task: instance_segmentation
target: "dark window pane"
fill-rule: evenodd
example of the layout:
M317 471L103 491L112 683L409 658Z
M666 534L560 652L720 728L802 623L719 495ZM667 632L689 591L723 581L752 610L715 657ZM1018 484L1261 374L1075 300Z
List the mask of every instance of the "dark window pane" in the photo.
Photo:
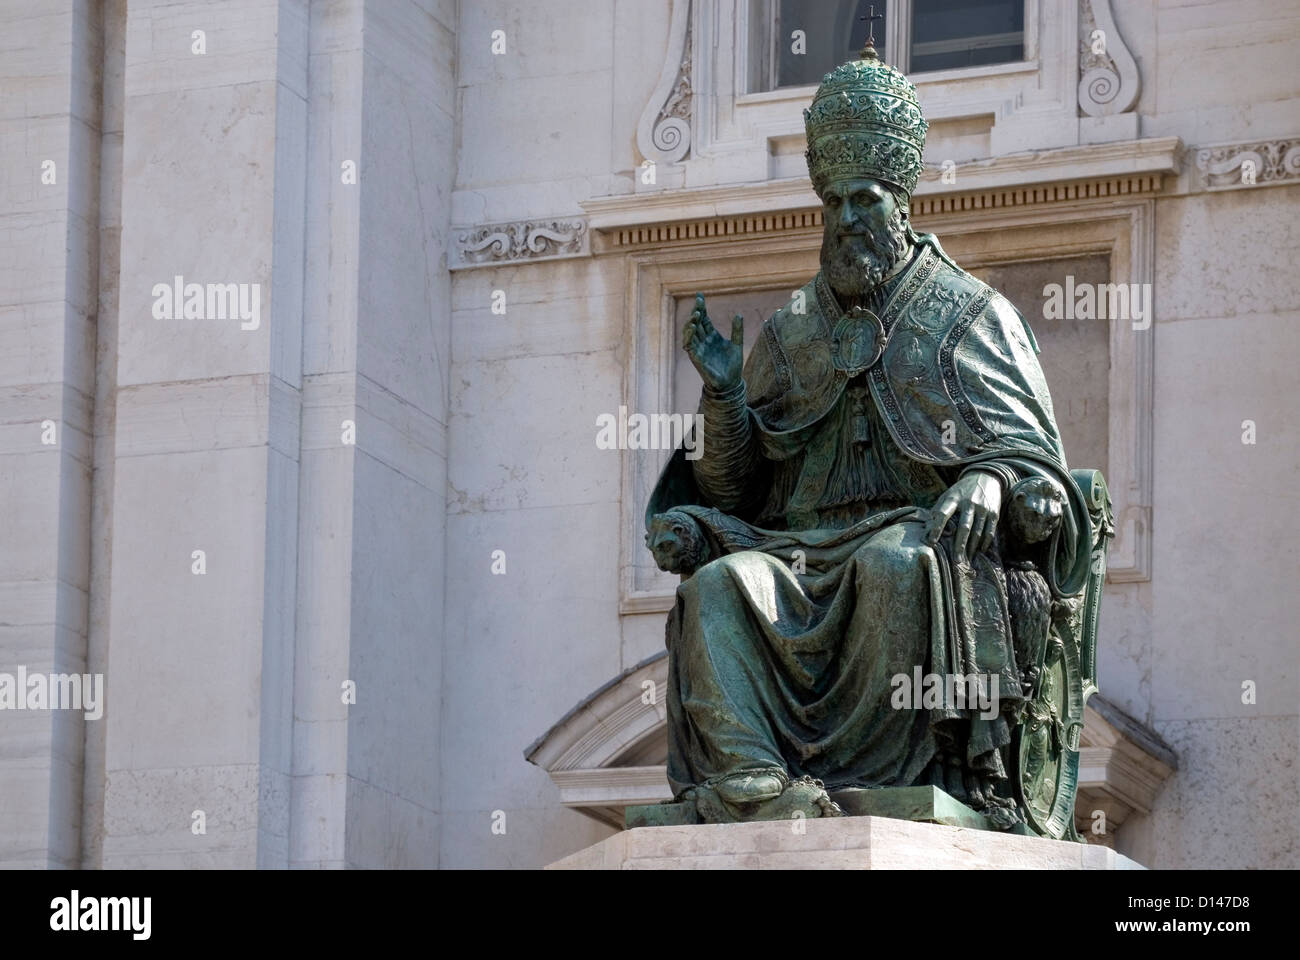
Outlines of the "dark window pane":
M1024 0L914 0L910 73L1017 61L1023 59Z
M781 87L820 83L823 76L840 64L856 58L867 37L868 23L858 18L867 16L872 5L877 15L885 14L885 0L778 0L775 38L776 44L777 85ZM873 21L875 46L882 59L887 58L884 46L884 18ZM803 53L796 52L795 41L792 35L796 30L804 31Z

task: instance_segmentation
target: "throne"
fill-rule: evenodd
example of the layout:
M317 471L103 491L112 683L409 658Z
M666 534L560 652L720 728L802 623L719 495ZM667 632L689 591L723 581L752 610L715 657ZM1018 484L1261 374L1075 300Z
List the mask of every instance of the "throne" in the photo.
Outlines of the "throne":
M1081 468L1070 473L1089 510L1093 536L1088 577L1082 593L1067 600L1048 600L1045 614L1049 622L1044 640L1036 645L1036 681L1025 712L1004 755L1009 778L1003 785L1017 800L1028 821L1013 831L1063 840L1080 840L1073 818L1077 788L1086 788L1090 805L1106 807L1108 821L1114 822L1135 806L1146 811L1160 782L1176 768L1176 759L1153 734L1103 704L1090 708L1089 731L1084 733L1084 711L1089 697L1096 691L1096 647L1099 605L1105 580L1107 547L1114 534L1110 497L1101 471ZM565 805L616 828L696 823L679 804L671 804L664 774L665 710L663 698L647 695L667 683L667 651L663 649L611 679L571 709L525 751L525 758L549 772ZM848 812L984 828L992 825L951 799L943 809L906 802L885 802L887 793L910 794L915 788L859 791L875 797L871 809L843 803ZM1124 772L1135 762L1152 776L1142 778L1138 804L1131 799L1136 782ZM1122 780L1127 801L1117 806L1113 777ZM1118 766L1112 756L1119 741L1125 761ZM1087 762L1080 766L1082 745Z
M1002 757L1009 776L996 787L999 797L1015 801L1026 822L996 804L980 813L935 787L842 788L828 795L835 813L927 819L1037 835L1053 839L1080 840L1074 821L1074 805L1079 777L1080 746L1087 700L1096 690L1096 647L1099 607L1105 579L1107 547L1114 531L1109 494L1101 471L1081 468L1070 472L1089 514L1092 535L1085 587L1073 597L1053 596L1044 573L1053 564L1063 506L1062 491L1043 477L1028 478L1013 486L1003 512L999 542L1005 572L1015 658L1021 674L1021 700L1015 710L1011 740ZM695 520L676 509L649 518L647 540L663 568L688 576L710 556ZM635 806L627 811L627 826L657 825L672 822L697 822L694 800L671 811Z
M1110 497L1101 471L1092 469L1071 470L1071 475L1087 504L1093 531L1090 567L1084 590L1075 598L1050 600L1050 624L1044 644L1030 644L1034 685L1021 724L1017 727L1010 746L1011 786L1033 832L1054 839L1079 840L1074 821L1074 806L1079 773L1080 742L1087 699L1097 691L1096 646L1100 600L1105 581L1107 548L1114 531Z

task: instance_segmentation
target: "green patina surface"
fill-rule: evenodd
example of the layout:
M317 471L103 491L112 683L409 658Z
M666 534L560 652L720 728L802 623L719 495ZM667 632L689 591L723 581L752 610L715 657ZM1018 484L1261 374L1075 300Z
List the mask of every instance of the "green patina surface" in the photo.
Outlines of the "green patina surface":
M714 329L701 296L683 332L683 347L702 378L702 434L670 459L647 506L647 544L660 568L683 576L668 622L667 775L676 803L628 808L628 826L874 815L1075 838L1073 811L1084 703L1095 687L1096 622L1112 520L1100 472L1069 469L1033 332L1014 305L949 259L934 237L914 233L907 206L919 170L926 129L913 86L867 48L860 59L827 75L806 117L810 174L823 203L822 270L770 319L746 359L742 318L734 318L730 339Z
M873 816L987 830L998 829L988 819L938 788L926 787L851 789L832 792L831 797L848 816ZM688 825L702 822L693 804L681 802L630 806L625 810L625 824L627 828Z

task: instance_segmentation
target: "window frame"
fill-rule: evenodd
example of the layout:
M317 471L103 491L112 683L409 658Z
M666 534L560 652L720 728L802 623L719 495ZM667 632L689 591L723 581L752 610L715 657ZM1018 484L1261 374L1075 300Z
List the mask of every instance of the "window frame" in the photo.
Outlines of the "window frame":
M803 113L815 91L815 85L746 93L751 85L750 38L761 29L752 22L762 8L749 0L689 0L692 105L689 155L683 160L668 158L655 187L636 188L637 192L805 178ZM1080 11L1042 0L1027 0L1026 52L1035 59L915 75L913 79L930 127L931 148L951 138L961 138L944 154L955 161L1080 145L1079 94L1079 45ZM687 0L674 0L674 18L680 6Z
M677 300L702 292L707 298L776 287L798 290L819 270L821 210L810 208L802 228L746 238L741 232L723 231L713 236L663 240L625 254L625 339L628 349L625 389L629 409L676 412L674 382L680 342L675 323ZM1154 198L1146 197L1096 197L993 211L983 205L948 213L913 214L919 230L936 233L947 252L966 268L1101 254L1109 259L1108 283L1154 283ZM1116 536L1109 549L1106 583L1150 581L1152 548L1153 348L1156 323L1153 317L1146 328L1136 329L1126 322L1110 323L1106 464L1073 464L1104 469L1114 509ZM658 570L644 544L644 509L671 451L624 451L620 509L620 615L662 613L672 607L679 578Z
M779 14L779 0L750 0L749 40L745 54L747 61L747 82L741 99L775 94L785 91L814 89L815 85L778 86L777 26L776 21ZM1029 64L1035 68L1038 0L1023 0L1022 56L1020 60L940 70L919 71L914 75L928 81L954 79L1010 72ZM877 0L886 7L883 42L886 61L905 75L911 75L913 0ZM756 62L751 58L761 44L763 57Z

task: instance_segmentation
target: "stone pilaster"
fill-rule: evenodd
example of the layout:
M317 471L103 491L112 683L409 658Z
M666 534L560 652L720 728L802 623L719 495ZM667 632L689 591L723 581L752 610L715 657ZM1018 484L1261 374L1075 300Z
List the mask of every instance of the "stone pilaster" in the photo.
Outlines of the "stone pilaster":
M16 681L20 674L82 673L85 669L90 557L91 415L94 379L98 206L100 7L90 0L57 0L37 5L9 0L0 4L0 71L7 94L0 100L0 302L0 555L0 669ZM87 723L84 710L42 708L0 711L0 867L75 867L79 863L83 740ZM27 705L25 688L14 692Z
M102 862L106 866L285 866L288 861L295 611L291 599L296 578L307 71L307 3L303 0L226 4L132 2L127 8L124 100L123 174L112 567ZM237 290L240 310L213 301ZM202 285L202 304L191 303L192 284Z

